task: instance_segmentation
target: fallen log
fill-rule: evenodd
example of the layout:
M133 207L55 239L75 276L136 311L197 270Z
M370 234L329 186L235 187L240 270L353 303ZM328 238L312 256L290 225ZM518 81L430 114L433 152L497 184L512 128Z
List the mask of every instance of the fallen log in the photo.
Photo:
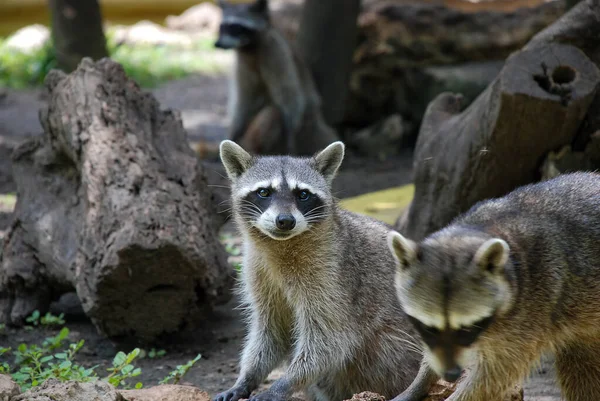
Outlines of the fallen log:
M76 70L68 76L58 71L50 72L46 81L49 97L48 105L39 112L44 134L25 142L13 151L13 167L18 196L14 222L5 239L0 257L0 322L18 325L35 310L46 311L52 299L75 289L85 312L101 332L112 339L131 338L151 342L163 334L175 331L203 317L213 304L229 300L232 273L223 248L218 242L214 206L201 163L190 148L179 115L171 110L162 110L153 96L142 91L135 82L127 78L123 67L107 58L94 63L85 58Z

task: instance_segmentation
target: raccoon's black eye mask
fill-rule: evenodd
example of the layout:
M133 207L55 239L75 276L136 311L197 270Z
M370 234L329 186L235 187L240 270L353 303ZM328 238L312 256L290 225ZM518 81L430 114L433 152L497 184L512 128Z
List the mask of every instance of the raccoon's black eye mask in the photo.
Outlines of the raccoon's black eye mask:
M447 345L454 344L464 347L472 345L486 328L490 325L494 318L493 316L487 317L475 322L470 327L463 327L457 330L449 329L441 330L437 328L425 325L419 320L409 315L406 315L422 338L424 343L431 348Z

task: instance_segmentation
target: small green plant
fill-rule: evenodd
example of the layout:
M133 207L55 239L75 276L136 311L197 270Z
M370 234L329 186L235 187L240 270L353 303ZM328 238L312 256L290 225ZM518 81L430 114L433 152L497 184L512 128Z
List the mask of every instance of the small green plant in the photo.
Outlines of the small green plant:
M61 326L65 324L64 316L65 315L61 313L60 315L56 316L48 312L48 313L41 318L41 325L46 326Z
M45 326L60 326L65 324L64 315L63 313L58 316L52 315L49 311L46 315L42 316L38 310L35 310L32 315L26 318L26 322L35 327L40 325Z
M156 359L161 358L165 356L167 352L163 349L159 350L157 350L154 348L152 348L148 353L148 357L151 359Z
M182 377L187 374L189 370L193 367L198 360L200 360L201 356L199 353L194 359L189 361L184 365L177 365L175 369L169 373L169 375L159 382L161 384L178 384Z
M1 368L3 373L10 373L14 381L24 390L37 386L49 378L55 378L63 381L72 380L84 382L94 380L97 378L94 372L95 367L87 369L74 363L75 354L84 346L84 340L79 341L78 343L70 344L68 348L62 352L52 354L52 351L62 347L64 340L68 338L69 330L64 327L57 335L46 339L41 346L35 345L20 344L15 353L14 351L16 371L12 372L8 363L3 363ZM2 349L1 356L10 352L10 349Z
M84 340L72 343L65 349L64 344L69 334L69 329L65 327L56 335L45 339L41 345L34 345L20 344L13 353L10 348L0 348L0 358L11 353L15 356L13 368L6 362L0 363L0 373L10 374L14 381L25 391L42 383L49 378L53 378L63 381L71 380L81 382L87 382L99 379L96 371L98 365L88 368L82 366L75 363L76 355L84 345ZM136 349L128 354L120 352L114 358L112 368L108 369L109 375L103 379L116 387L129 387L126 381L141 374L141 369L133 367L132 362L139 354L140 350ZM137 383L135 388L141 388L143 384Z
M113 360L111 368L107 369L111 374L104 380L116 387L122 386L125 388L129 387L126 381L141 374L141 368L135 368L132 362L140 355L140 349L138 347L128 354L119 351ZM142 383L138 382L135 386L137 390L142 387Z

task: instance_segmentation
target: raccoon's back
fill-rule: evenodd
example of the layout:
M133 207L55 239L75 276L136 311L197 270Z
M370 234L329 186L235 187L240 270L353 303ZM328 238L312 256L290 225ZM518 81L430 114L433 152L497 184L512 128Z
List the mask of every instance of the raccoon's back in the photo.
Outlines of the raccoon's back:
M566 223L571 220L580 220L586 226L597 228L600 224L600 174L579 172L561 175L553 179L520 187L503 197L482 201L473 206L469 211L455 220L456 223L468 223L479 224L489 222L495 222L500 223L506 220L512 220L517 221L529 218L535 219L539 222L554 220Z
M573 173L561 175L550 180L521 187L502 198L482 202L474 207L462 217L457 219L457 223L477 227L493 234L504 236L510 243L517 244L527 265L532 269L560 268L567 265L573 273L595 276L600 280L600 173Z

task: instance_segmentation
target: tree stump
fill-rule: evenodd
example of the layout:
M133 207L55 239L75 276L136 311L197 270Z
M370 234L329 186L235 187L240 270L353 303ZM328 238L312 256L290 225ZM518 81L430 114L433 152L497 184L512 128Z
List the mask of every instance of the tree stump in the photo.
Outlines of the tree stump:
M576 5L570 12L531 41L529 45L509 57L499 75L477 99L464 111L460 113L460 96L445 92L433 100L427 108L416 144L414 167L415 196L406 213L397 221L397 228L412 239L419 240L449 223L453 218L467 210L478 201L504 195L519 186L539 180L541 164L548 153L574 141L600 84L600 70L581 48L568 44L570 36L578 44L597 43L599 27L590 2ZM572 21L588 21L589 26L583 27ZM576 27L579 35L572 35L571 27Z
M201 317L212 305L229 299L232 276L223 247L218 242L212 199L201 164L188 144L179 114L169 110L162 111L153 96L142 91L135 82L129 79L120 65L106 58L94 63L87 57L71 75L54 70L48 76L49 104L39 112L44 134L21 145L13 153L13 166L18 192L14 223L7 235L0 258L0 321L18 324L35 309L47 310L51 300L68 291L76 290L84 310L101 332L113 339L133 338L150 342L162 334L172 332Z

